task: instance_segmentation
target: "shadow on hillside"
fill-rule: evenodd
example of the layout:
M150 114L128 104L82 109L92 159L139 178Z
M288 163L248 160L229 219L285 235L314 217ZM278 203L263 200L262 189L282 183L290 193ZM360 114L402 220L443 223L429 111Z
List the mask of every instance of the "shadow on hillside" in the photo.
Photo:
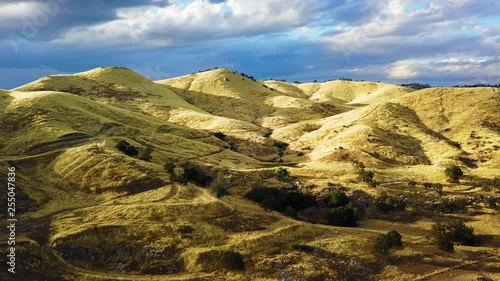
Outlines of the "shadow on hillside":
M457 142L451 140L446 137L442 134L433 130L426 126L414 110L408 107L404 106L400 106L403 111L414 121L418 128L422 130L425 133L439 140L441 140L445 142L449 145L461 150L461 145Z
M164 86L166 87L185 100L190 104L198 107L215 116L219 116L246 122L251 122L263 116L270 114L275 110L270 106L264 103L266 89L262 86L262 93L255 93L253 99L239 99L232 97L222 96L218 96L206 93L178 88L170 86ZM244 106L249 107L245 110L244 110ZM245 114L240 111L247 111Z

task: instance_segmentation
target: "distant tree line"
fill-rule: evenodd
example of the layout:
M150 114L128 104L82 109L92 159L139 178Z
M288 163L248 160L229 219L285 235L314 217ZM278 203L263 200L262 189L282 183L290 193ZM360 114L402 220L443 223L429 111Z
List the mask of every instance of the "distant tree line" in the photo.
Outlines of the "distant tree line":
M431 86L430 85L426 83L427 84L419 83L409 83L407 84L401 84L401 86L406 87L412 88L418 90L427 88L431 88Z
M500 84L489 84L475 83L477 84L467 85L456 85L452 87L465 87L469 88L478 87L487 87L500 88Z

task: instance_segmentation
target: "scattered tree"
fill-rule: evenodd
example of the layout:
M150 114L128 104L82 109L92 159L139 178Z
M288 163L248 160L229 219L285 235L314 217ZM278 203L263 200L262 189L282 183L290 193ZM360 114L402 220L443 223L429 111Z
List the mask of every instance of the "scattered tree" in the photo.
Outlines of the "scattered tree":
M346 193L338 189L334 189L328 193L327 198L329 202L329 205L334 208L347 205L349 202L349 198L346 194Z
M382 234L378 236L374 243L373 247L373 251L377 253L388 253L389 250L394 247L398 246L402 246L402 236L397 231L393 230L385 234Z
M275 169L275 174L278 180L285 182L288 182L292 180L292 178L287 169L282 167L279 167Z
M455 165L452 166L447 168L446 167L445 172L446 176L448 177L450 182L454 183L458 183L460 178L461 177L463 176L463 172L461 168L459 166Z
M138 155L139 152L138 151L136 147L131 145L126 141L125 140L121 140L117 142L116 147L118 149L123 152L127 155L132 157Z
M351 227L353 227L357 225L357 217L354 210L351 206L345 205L347 206L342 206L335 208L333 208L330 212L328 216L328 220L329 224L336 226Z
M176 168L176 164L174 162L168 161L170 162L165 163L163 167L164 167L165 171L166 171L171 174L174 173L174 169Z
M432 226L432 232L436 243L439 248L445 251L453 252L455 243L461 245L475 246L479 245L480 241L479 237L474 234L474 229L465 225L463 221L458 220L454 220L445 224L443 223L437 223Z

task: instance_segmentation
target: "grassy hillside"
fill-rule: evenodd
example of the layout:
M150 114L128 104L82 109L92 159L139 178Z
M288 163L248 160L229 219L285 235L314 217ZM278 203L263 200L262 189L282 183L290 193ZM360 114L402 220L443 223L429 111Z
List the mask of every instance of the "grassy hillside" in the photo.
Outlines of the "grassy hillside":
M500 230L496 226L500 196L500 91L492 88L433 88L418 91L384 83L342 81L296 84L277 81L257 81L227 69L218 69L154 82L125 68L105 67L71 75L48 76L10 91L0 90L0 147L1 177L7 180L10 165L16 168L17 237L15 254L24 258L17 274L25 280L436 280L475 280L480 277L499 279L499 261ZM442 234L441 249L434 240L437 222L447 223L459 220L474 229L473 243L456 238L461 234ZM393 229L402 236L402 245L389 245L384 235ZM454 164L464 173L456 182L444 172ZM6 262L7 247L2 247L0 262ZM3 271L0 280L10 280L11 276ZM7 201L7 194L3 193L0 199Z

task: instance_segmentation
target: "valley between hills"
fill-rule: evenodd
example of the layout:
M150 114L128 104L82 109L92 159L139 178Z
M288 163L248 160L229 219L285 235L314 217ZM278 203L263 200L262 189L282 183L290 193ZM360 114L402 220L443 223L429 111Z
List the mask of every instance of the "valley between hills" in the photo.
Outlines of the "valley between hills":
M104 67L70 75L48 76L11 90L0 90L0 176L3 188L9 176L9 167L15 167L16 199L16 275L2 270L0 280L399 280L500 280L500 89L488 87L415 89L382 83L337 80L320 83L291 83L273 80L257 81L250 76L227 69L215 69L159 81L152 81L126 68ZM9 244L2 239L1 263L8 263ZM7 192L2 192L2 202L7 202ZM0 217L7 220L5 210Z

